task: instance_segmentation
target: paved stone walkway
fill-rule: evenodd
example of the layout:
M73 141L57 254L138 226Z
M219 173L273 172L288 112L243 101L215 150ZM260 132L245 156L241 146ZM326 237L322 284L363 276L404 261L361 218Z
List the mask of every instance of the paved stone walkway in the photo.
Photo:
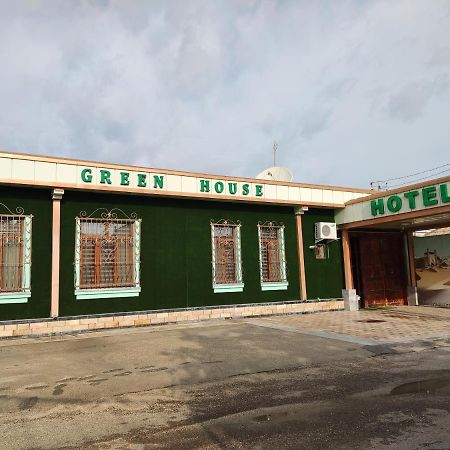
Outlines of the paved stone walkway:
M264 322L268 322L274 325L286 326L308 332L321 332L346 336L351 336L361 339L365 339L381 343L396 342L411 342L429 339L439 339L450 338L450 309L442 308L404 306L377 310L362 310L354 312L345 311L329 312L291 316L283 316L264 318Z

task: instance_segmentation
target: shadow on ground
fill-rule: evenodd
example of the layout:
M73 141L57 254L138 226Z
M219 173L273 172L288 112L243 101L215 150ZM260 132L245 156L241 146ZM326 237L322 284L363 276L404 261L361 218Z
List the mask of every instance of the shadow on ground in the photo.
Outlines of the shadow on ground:
M429 448L444 448L449 442L450 369L447 349L431 349L421 352L396 352L386 346L377 351L356 344L262 327L239 320L193 326L100 333L69 338L0 346L0 433L7 448L272 448L400 448L409 439Z

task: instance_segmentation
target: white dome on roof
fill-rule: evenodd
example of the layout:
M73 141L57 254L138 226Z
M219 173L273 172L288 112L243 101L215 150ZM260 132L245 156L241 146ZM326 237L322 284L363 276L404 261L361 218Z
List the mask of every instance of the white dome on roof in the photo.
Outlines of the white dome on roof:
M257 180L258 179L289 182L293 180L293 174L291 170L287 168L281 167L271 167L266 169L256 176Z

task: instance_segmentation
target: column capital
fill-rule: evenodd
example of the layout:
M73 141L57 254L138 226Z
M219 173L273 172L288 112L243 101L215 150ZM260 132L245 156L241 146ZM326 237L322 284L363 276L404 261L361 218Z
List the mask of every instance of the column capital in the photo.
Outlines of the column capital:
M307 210L308 212L309 207L307 206L301 206L299 207L295 207L294 210L295 215L303 215Z
M55 200L61 200L63 196L64 192L64 189L56 188L52 190L52 199Z

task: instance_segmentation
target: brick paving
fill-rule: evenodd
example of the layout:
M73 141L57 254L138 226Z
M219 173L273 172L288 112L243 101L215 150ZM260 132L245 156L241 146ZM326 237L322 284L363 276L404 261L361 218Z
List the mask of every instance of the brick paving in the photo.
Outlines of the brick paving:
M286 325L300 330L333 333L367 339L382 343L389 342L404 342L420 340L446 338L450 338L450 309L414 306L403 306L384 309L372 310L324 312L319 314L314 314L264 318L264 321Z

